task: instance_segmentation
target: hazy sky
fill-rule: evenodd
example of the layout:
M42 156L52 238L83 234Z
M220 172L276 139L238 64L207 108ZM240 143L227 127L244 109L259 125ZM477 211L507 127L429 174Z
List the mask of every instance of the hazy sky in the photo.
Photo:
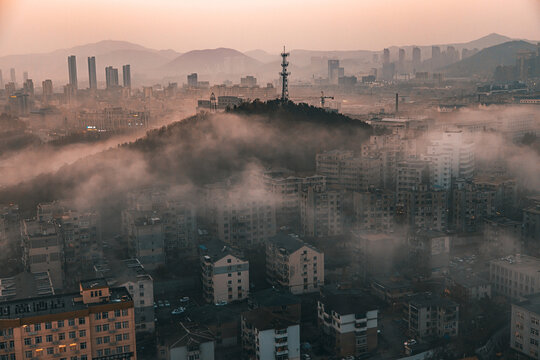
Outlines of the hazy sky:
M152 0L0 0L0 56L17 53L44 52L107 39L131 41L149 47L161 49L171 48L178 51L206 48L231 47L242 51L260 48L276 53L285 43L289 48L320 49L366 49L379 50L386 46L398 45L464 42L495 32L512 37L540 40L540 0Z

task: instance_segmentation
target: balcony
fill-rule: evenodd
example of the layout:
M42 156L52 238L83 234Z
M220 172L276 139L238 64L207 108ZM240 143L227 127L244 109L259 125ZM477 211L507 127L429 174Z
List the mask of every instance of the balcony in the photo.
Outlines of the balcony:
M284 355L288 354L288 349L284 350L278 351L276 349L276 355L281 356L279 355Z

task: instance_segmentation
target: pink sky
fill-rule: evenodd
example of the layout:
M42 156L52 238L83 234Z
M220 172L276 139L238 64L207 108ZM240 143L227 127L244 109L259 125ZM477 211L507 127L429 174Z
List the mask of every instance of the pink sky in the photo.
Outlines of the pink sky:
M465 42L495 32L515 38L540 39L540 0L303 0L84 0L0 0L0 56L17 53L44 52L107 39L131 41L148 47L160 49L171 48L178 51L206 48L229 47L244 51L258 48L275 52L285 43L289 48L320 49L366 49L379 50L385 46L399 45Z

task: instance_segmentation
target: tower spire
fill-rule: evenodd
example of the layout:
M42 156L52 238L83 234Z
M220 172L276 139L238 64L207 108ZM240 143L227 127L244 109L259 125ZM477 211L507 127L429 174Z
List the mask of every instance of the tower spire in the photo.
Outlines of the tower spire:
M282 83L282 90L281 99L282 103L287 101L289 96L288 89L288 76L291 73L287 71L287 68L289 64L287 60L287 58L290 54L286 52L285 47L284 45L283 51L281 54L282 60L281 67L282 65L282 70L280 74L281 75Z

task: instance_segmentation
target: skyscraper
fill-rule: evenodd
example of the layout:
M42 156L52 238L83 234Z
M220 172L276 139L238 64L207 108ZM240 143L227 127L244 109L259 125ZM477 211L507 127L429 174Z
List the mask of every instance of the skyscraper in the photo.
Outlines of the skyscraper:
M413 46L412 58L413 70L416 71L420 65L421 63L421 50L420 48L415 46L414 48Z
M119 86L118 70L117 68L113 68L112 66L108 66L105 70L106 70L106 88L109 89Z
M23 73L23 83L27 83L26 82L28 79L28 72L26 71L24 72Z
M53 87L52 80L49 79L42 81L43 97L42 101L45 103L49 101L53 94Z
M78 88L77 76L76 57L75 55L72 55L68 57L68 65L69 79L69 83L72 87L73 89L77 90Z
M328 78L330 83L332 83L337 82L337 78L338 74L337 74L340 62L338 61L340 60L328 60Z
M97 89L97 80L96 67L95 58L93 55L92 57L88 57L88 61L89 81L89 88L92 89Z
M16 84L16 75L15 68L11 68L10 71L10 78L12 83Z
M131 88L131 77L130 66L128 63L127 65L123 65L123 86L126 88Z
M2 72L1 68L0 70L0 88L1 90L4 86Z
M193 73L187 76L188 87L192 88L196 88L198 85L198 77L197 73Z
M390 52L388 48L385 48L383 51L383 64L389 64L390 62Z

